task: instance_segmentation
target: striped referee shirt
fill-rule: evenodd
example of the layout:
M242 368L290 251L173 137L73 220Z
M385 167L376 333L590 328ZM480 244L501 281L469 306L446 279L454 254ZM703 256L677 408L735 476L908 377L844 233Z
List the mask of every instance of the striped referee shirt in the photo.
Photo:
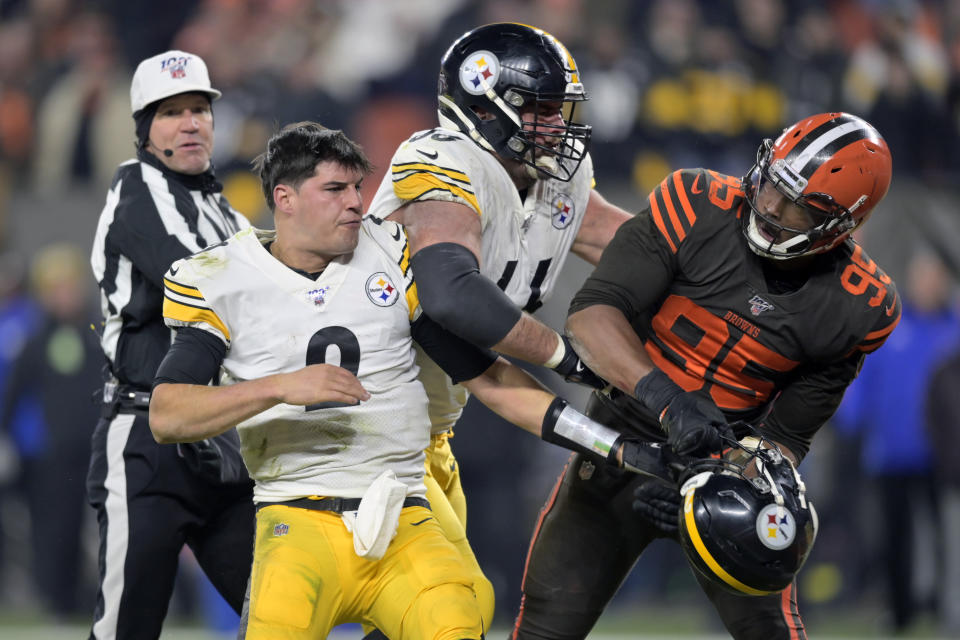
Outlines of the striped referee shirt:
M231 207L224 197L211 169L201 175L187 175L171 171L149 152L139 151L137 160L129 160L118 167L98 222L91 255L91 265L100 290L103 320L101 343L112 373L121 384L147 389L151 387L155 372L171 344L171 331L165 326L162 314L163 276L173 262L226 239L250 224L245 217Z

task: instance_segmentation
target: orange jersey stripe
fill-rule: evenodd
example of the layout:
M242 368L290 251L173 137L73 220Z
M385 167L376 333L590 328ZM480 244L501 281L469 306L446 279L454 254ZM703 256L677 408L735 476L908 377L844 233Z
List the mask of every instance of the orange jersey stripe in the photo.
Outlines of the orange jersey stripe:
M891 324L884 328L867 334L864 339L864 343L879 341L881 344L889 336L899 323L901 316L898 314L895 320Z
M682 208L685 214L690 226L692 226L696 220L696 215L689 201L682 179L681 172L678 171L673 173L673 180L675 189Z
M677 253L677 247L671 238L668 232L656 198L656 190L649 197L651 214L656 225L659 230L668 243L673 253Z
M678 216L672 199L669 192L669 183L667 178L659 186L669 217L670 221L676 233L678 240L682 243L686 235L686 230L683 226Z
M781 592L781 611L783 615L785 623L790 635L790 640L806 640L806 635L804 626L799 614L794 596L795 587L795 583L792 583Z

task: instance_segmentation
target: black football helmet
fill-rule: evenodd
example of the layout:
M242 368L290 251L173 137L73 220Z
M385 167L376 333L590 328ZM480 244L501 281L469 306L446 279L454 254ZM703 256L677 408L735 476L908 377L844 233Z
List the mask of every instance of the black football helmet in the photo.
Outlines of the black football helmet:
M747 456L746 464L736 464L724 458L701 460L687 466L688 479L681 486L680 540L687 558L697 571L715 584L740 595L765 595L781 591L789 586L804 563L814 543L818 528L818 518L812 503L807 500L803 481L792 463L771 443L753 438L755 447L737 443ZM748 478L743 471L754 461L759 474Z
M442 58L438 87L438 112L441 126L468 134L481 147L502 157L523 162L534 179L546 176L566 181L571 179L588 151L592 128L573 121L575 103L587 99L575 61L565 47L554 37L540 29L517 23L493 23L471 30L454 42ZM564 118L559 125L538 120L542 103L560 103ZM524 123L521 113L532 109L533 119Z

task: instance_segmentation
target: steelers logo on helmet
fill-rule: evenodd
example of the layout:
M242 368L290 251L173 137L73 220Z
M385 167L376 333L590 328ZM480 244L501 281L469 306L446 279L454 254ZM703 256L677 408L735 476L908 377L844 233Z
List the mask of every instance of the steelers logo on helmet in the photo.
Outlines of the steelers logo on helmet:
M560 194L553 200L551 217L553 226L558 229L564 229L571 223L575 215L574 201L568 194Z
M366 282L366 292L369 299L376 305L382 307L388 307L396 303L399 298L399 290L393 283L388 275L383 272L376 272L369 277Z
M776 550L787 548L794 541L796 534L796 523L789 510L772 503L761 510L756 519L756 528L757 534L762 544L767 547Z
M461 65L459 71L460 83L467 92L473 95L481 95L495 86L500 75L500 65L498 57L485 49L473 53L466 58Z

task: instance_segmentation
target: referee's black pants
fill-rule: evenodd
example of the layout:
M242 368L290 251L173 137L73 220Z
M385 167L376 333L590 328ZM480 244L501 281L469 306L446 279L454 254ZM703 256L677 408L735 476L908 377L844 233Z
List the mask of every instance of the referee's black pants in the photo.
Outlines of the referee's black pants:
M511 638L515 640L582 640L586 637L646 547L654 540L665 535L632 511L633 491L649 477L618 470L574 453L540 515L528 555L522 586L523 594L520 609ZM727 631L737 640L805 640L806 633L796 606L795 583L781 593L764 596L735 595L704 579L697 571L693 571L702 589L716 609ZM623 429L614 416L593 395L585 413L602 423Z
M214 485L188 469L174 445L158 445L150 433L147 410L121 409L115 416L101 418L94 432L87 483L88 499L97 512L100 534L99 557L99 589L90 639L153 640L159 637L173 589L180 550L187 543L209 580L239 614L252 563L255 520L251 483Z

